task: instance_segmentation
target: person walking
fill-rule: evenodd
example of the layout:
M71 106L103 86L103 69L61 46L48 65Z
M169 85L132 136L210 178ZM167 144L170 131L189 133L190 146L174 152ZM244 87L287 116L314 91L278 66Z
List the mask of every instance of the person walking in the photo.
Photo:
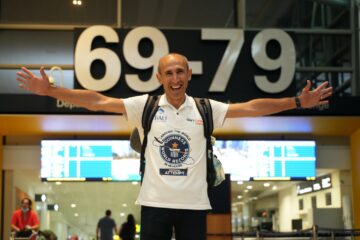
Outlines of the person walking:
M35 231L39 230L39 219L37 213L33 210L32 209L32 202L30 198L23 198L21 201L21 208L15 211L12 216L11 221L11 230L15 232L15 237L28 237Z
M122 240L134 240L135 238L136 229L135 220L134 216L132 214L128 214L127 219L127 221L122 224L120 228L119 235L121 239Z
M111 210L106 210L105 215L105 216L100 219L99 220L97 224L96 233L96 240L101 239L99 240L113 240L113 236L117 233L116 224L113 218L111 218ZM100 238L99 237L100 234Z

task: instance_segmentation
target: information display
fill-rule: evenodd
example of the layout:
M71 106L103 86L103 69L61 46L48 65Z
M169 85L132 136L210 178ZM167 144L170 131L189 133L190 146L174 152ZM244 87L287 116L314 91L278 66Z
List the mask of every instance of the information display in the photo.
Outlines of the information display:
M43 140L41 143L41 179L47 181L136 181L140 180L139 171L139 161L140 155L131 148L129 140Z
M41 179L44 181L139 181L140 177L139 173L140 155L131 148L129 140L43 140L41 143ZM223 165L225 173L231 174L231 181L272 180L314 180L316 176L316 146L315 141L271 141L267 140L263 141L245 140L217 140L214 146L214 152L218 157Z
M316 146L315 141L278 141L232 140L217 140L214 147L214 151L222 163L224 168L225 173L231 174L231 180L235 181L246 180L244 181L255 180L314 180L316 176Z

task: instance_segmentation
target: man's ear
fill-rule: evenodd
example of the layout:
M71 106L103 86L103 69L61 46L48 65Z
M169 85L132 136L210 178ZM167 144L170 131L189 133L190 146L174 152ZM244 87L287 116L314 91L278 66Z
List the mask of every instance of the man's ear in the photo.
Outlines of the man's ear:
M188 81L190 81L192 77L192 70L190 67L188 70Z
M161 85L162 83L161 76L159 72L157 72L156 75L157 78L160 83Z

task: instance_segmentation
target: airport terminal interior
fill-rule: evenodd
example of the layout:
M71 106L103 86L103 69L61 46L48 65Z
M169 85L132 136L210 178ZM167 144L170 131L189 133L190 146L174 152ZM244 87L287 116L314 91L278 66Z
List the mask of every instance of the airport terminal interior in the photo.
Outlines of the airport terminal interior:
M9 239L12 213L20 207L21 198L28 197L33 201L33 207L40 219L40 230L51 230L59 240L95 240L98 220L110 209L118 229L130 213L134 215L137 229L136 240L140 235L140 207L136 201L141 186L139 172L140 154L131 147L129 138L134 125L123 115L89 111L62 101L32 94L18 87L15 74L23 65L39 75L38 69L43 66L56 85L74 89L91 89L113 97L125 98L147 93L161 94L161 87L155 77L159 57L171 52L178 52L188 57L194 75L189 84L188 94L230 103L247 101L256 98L268 98L293 97L301 93L308 79L314 88L327 81L334 89L328 103L311 109L297 109L269 116L226 119L222 128L214 129L214 152L222 163L226 177L225 181L209 195L214 205L208 216L208 239L240 239L241 233L266 232L294 233L317 226L321 229L360 229L359 183L360 159L360 1L356 0L134 0L0 0L0 206L0 239Z

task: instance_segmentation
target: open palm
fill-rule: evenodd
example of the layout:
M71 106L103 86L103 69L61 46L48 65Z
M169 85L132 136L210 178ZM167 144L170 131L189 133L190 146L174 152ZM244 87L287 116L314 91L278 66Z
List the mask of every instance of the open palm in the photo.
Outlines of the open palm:
M24 67L20 67L22 71L16 73L18 77L16 79L19 83L19 87L25 90L29 91L38 95L46 95L47 92L52 86L50 82L48 77L45 72L44 67L41 67L40 70L41 77L37 76L28 69Z
M309 108L314 107L320 105L327 104L328 100L325 99L332 95L332 87L327 87L328 83L329 82L325 82L320 85L315 89L310 91L311 86L311 82L307 79L307 83L299 97L301 101L301 106L304 108Z

